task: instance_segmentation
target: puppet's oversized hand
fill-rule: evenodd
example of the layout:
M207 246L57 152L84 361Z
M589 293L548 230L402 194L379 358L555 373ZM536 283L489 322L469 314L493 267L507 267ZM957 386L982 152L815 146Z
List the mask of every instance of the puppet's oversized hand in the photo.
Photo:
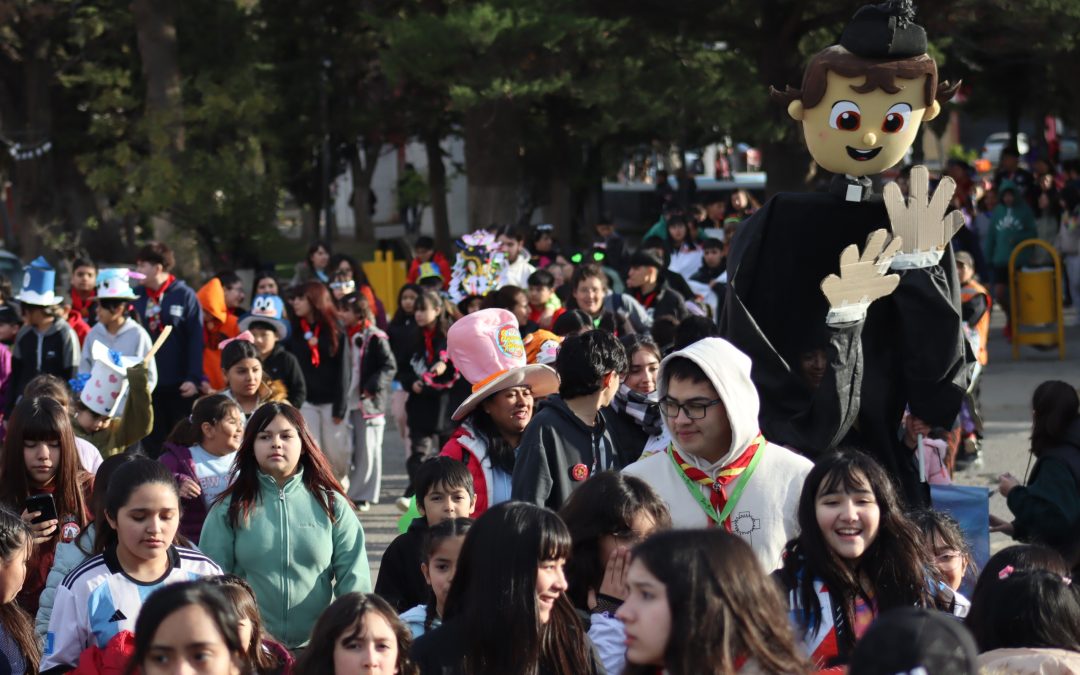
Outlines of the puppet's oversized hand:
M904 240L903 250L893 258L891 265L893 269L915 269L929 267L939 263L947 244L964 223L962 214L957 210L946 213L956 187L952 178L946 177L940 181L932 197L928 199L929 183L929 173L925 166L914 166L910 175L910 198L905 199L897 183L888 183L884 189L884 199L893 233Z
M840 275L831 274L820 284L830 306L826 321L829 326L863 320L871 302L892 293L900 283L899 275L886 274L893 259L902 245L901 237L890 237L886 229L879 229L869 235L861 256L855 244L847 246L842 252L840 258Z

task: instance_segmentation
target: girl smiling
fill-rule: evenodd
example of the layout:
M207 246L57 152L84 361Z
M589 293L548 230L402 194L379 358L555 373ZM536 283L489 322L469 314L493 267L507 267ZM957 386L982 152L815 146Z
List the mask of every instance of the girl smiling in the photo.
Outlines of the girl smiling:
M903 515L892 480L873 458L850 449L820 458L805 480L797 514L801 533L785 547L783 568L776 573L787 592L791 617L797 634L802 635L809 655L819 668L845 663L853 647L879 613L895 607L923 606L953 612L956 606L952 593L939 579L939 573L918 529Z

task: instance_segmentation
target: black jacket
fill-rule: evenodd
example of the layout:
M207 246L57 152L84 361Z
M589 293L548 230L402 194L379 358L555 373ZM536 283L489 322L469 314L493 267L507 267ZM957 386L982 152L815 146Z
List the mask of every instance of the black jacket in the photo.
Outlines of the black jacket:
M7 408L11 411L27 385L34 377L44 374L53 375L66 382L77 375L80 352L79 340L74 331L65 320L58 318L43 334L39 334L32 326L27 325L22 327L17 334L12 347L12 360Z
M608 469L620 469L637 459L631 447L618 448L606 428L604 416L598 414L596 424L590 428L572 412L559 395L549 397L527 426L520 442L512 478L512 499L530 502L557 511L580 482L600 471Z
M824 382L816 391L806 386L794 369L807 336L824 328L829 305L819 286L828 274L838 272L840 252L851 243L863 247L870 232L890 225L881 197L861 202L847 202L832 193L778 194L741 225L727 261L729 277L728 292L720 325L722 334L754 361L752 376L762 401L760 420L766 438L813 455L846 441L867 448L903 488L906 497L917 504L924 501L911 451L899 441L897 431L906 406L931 426L952 427L966 388L966 357L971 355L960 330L959 288L951 246L937 266L898 272L902 280L894 293L871 304L859 336L850 329L831 329L825 345L831 365ZM801 418L813 431L809 438L791 420Z
M288 403L299 409L306 399L307 392L303 374L300 364L295 356L287 350L284 343L278 342L263 362L264 369L270 378L281 382L286 389Z
M666 280L662 280L650 294L641 293L639 289L634 290L633 297L644 306L654 320L664 316L670 316L680 321L688 315L683 295L672 289Z
M1059 550L1070 564L1074 565L1079 561L1080 545L1080 418L1068 427L1060 444L1042 451L1034 465L1026 485L1014 488L1007 497L1007 503L1015 518L1013 522L1016 538L1046 545Z
M397 370L396 360L388 341L387 335L377 328L373 327L353 336L353 348L362 351L359 371L354 379L359 389L358 393L367 398L361 398L361 408L365 415L377 415L385 413L388 409L388 402L391 383Z
M429 589L420 568L424 556L423 549L428 529L426 518L422 516L413 520L407 531L394 539L385 551L380 565L379 574L373 591L391 604L399 614L418 605L427 603L429 596Z
M399 321L391 321L386 330L389 342L394 355L397 368L395 380L401 381L402 372L408 365L415 344L417 327L414 320L410 317L406 317Z
M406 404L407 422L410 432L423 436L448 433L452 427L450 416L453 411L450 407L451 389L459 378L458 373L448 359L446 339L437 337L433 340L432 347L433 353L429 359L419 328L414 328L411 344L413 349L407 361L400 364L397 379L409 394ZM445 359L449 364L443 375L428 381L422 377L437 362ZM424 387L420 393L413 392L412 387L417 380L424 381Z
M427 632L414 642L410 654L413 661L418 667L421 675L466 675L464 660L469 637L469 630L460 619L451 619L439 627ZM590 669L583 673L573 675L604 675L606 672L590 640L590 649L592 660ZM557 673L545 668L541 668L538 675L571 675L566 673ZM583 639L589 640L586 634Z
M338 324L339 336L337 353L331 353L331 338L329 331L321 330L318 339L318 349L320 360L318 367L312 364L311 352L298 323L294 323L287 344L289 350L296 358L300 366L306 386L306 401L316 405L331 404L333 417L344 419L347 411L347 390L350 381L349 362L350 364L349 345L344 328Z

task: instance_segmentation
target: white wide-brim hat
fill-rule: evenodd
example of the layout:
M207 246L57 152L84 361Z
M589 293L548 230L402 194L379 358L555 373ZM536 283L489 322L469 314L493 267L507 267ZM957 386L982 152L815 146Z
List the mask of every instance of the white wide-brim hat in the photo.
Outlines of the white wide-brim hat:
M482 384L479 388L474 387L474 391L455 411L452 416L452 421L460 421L470 414L480 403L493 394L506 389L521 386L529 386L534 397L544 397L557 392L560 382L557 372L549 366L541 364L534 364L510 369L490 381Z

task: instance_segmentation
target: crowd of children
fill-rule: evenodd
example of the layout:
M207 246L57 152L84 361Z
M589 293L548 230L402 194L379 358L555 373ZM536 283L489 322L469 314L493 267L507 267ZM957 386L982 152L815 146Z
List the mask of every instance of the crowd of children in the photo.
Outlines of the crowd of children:
M1080 398L1068 382L1045 382L1033 394L1032 469L1024 482L1004 474L998 487L1016 518L990 525L1026 543L1000 552L980 573L960 526L947 514L906 502L888 472L860 448L842 448L809 459L762 436L751 359L717 335L727 285L726 254L752 199L690 211L669 205L637 250L630 249L606 216L589 248L574 253L556 241L553 226L499 227L468 239L453 264L423 236L389 314L356 260L316 241L287 287L270 274L257 274L249 295L237 274L222 272L195 290L174 275L175 255L156 241L139 250L134 268L99 269L83 258L72 263L70 298L56 294L56 271L41 257L27 265L21 289L0 307L0 373L6 447L0 467L0 672L282 673L696 673L927 672L1039 672L1042 667L1080 668L1080 594L1069 579L1080 566ZM408 488L395 504L409 513L372 579L361 518L382 496L382 444L388 423L407 448ZM976 279L979 257L957 255L966 330L979 367L985 366L991 295ZM927 625L955 644L948 667L917 650L869 648ZM974 386L956 425L952 463L977 458L982 423ZM821 349L795 365L810 388L819 386L830 365ZM1027 216L1006 210L991 228L1008 248L1006 220ZM1004 183L1005 209L1021 209Z

